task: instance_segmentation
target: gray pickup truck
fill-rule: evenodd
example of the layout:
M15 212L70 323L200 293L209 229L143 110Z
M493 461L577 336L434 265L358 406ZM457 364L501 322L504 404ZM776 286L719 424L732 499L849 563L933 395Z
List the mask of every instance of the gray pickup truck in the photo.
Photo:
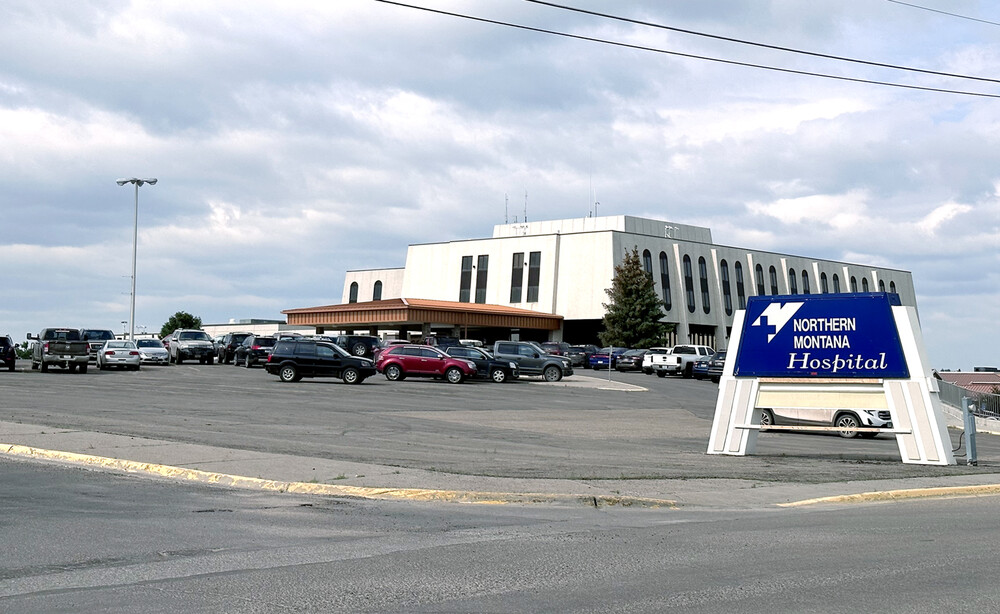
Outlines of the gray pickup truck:
M88 368L89 354L89 345L83 338L80 329L68 328L45 328L37 335L27 333L27 339L34 341L32 349L31 368L47 373L49 366L55 366L72 371L79 369L79 373L86 373Z

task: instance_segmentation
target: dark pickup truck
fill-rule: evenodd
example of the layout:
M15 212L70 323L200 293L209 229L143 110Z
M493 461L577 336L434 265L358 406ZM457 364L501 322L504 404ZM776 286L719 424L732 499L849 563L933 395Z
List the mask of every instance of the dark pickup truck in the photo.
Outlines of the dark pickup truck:
M31 368L46 372L50 366L55 366L72 371L79 369L79 373L86 373L88 368L89 354L89 344L83 338L80 330L71 328L45 328L37 335L27 333L27 339L34 341L32 349Z

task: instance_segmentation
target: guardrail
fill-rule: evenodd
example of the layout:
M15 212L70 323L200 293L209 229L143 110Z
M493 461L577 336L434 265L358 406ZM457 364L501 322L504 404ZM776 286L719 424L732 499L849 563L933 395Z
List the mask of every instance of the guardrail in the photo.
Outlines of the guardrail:
M939 381L939 397L942 402L958 409L962 409L962 398L966 396L975 407L973 414L978 417L993 418L1000 418L1000 394L982 393L975 392L954 384L944 381Z

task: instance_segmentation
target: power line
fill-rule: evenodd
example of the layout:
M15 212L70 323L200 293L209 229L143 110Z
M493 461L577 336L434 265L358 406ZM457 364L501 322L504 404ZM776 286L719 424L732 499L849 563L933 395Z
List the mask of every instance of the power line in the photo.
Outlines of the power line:
M947 77L996 83L1000 83L1000 79L964 75L930 70L820 53L752 41L680 28L603 13L578 8L541 0L524 0L527 2L573 12L644 26L723 41L769 49L809 56L871 66Z
M987 24L991 25L1000 26L1000 23L987 20L945 11L901 1L899 0L887 0L890 2L910 7L958 18Z
M843 81L922 91L988 98L1000 98L1000 94L993 94L905 84L813 72L698 55L603 39L529 26L414 5L392 0L375 0L376 2L484 23L591 42L656 53L750 68Z

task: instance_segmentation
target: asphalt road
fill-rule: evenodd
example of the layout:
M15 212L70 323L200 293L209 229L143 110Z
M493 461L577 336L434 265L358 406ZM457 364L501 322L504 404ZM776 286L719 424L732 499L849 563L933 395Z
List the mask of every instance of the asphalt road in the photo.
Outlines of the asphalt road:
M1000 449L996 437L979 436L980 467L932 467L901 464L893 437L849 441L831 434L761 433L756 457L709 456L705 453L718 386L709 382L614 372L613 379L649 388L633 392L545 383L535 378L500 385L480 381L454 385L441 381L412 379L391 383L378 375L355 387L324 378L285 385L261 370L223 365L146 366L141 372L42 373L29 371L0 374L0 420L216 446L480 476L583 479L749 478L766 481L810 483L997 472Z
M22 461L0 461L0 611L24 613L133 612L582 612L906 612L997 612L1000 590L992 575L1000 526L994 520L997 498L986 497L784 509L732 510L647 510L612 508L448 505L334 499L216 488Z

